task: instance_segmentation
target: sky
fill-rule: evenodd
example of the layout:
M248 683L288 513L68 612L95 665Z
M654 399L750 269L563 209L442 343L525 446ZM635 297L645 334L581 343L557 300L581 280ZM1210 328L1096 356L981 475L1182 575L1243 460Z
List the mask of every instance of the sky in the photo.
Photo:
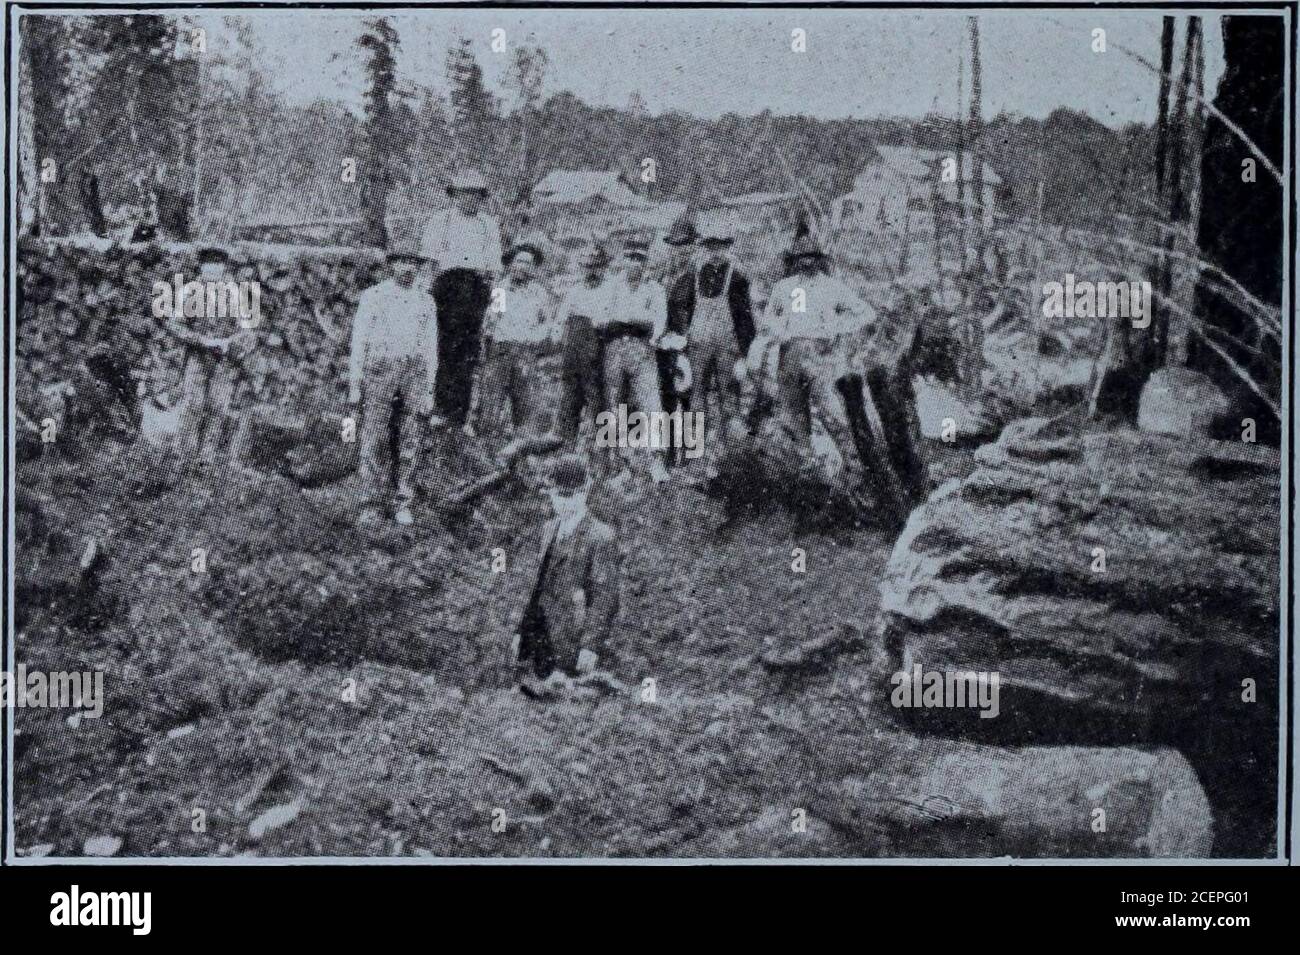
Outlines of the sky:
M400 35L399 79L445 87L445 50L458 37L469 37L490 89L511 101L502 83L511 55L491 50L492 30L503 29L508 48L524 43L543 46L550 59L544 95L567 89L590 104L622 107L638 91L653 115L673 109L712 119L724 113L806 114L822 118L918 117L934 109L949 115L956 113L958 65L967 45L966 10L865 10L622 9L426 10L390 13ZM1158 63L1161 12L1118 10L1002 11L980 12L984 113L989 118L1001 111L1041 118L1060 106L1083 110L1109 126L1154 119L1158 84L1155 75L1116 48L1120 44ZM354 45L361 19L353 11L240 12L256 25L273 85L295 104L326 96L360 106L361 57ZM1208 11L1204 21L1207 90L1212 93L1223 68L1218 13ZM806 30L806 52L791 51L792 30ZM1107 52L1093 52L1093 29L1106 29Z

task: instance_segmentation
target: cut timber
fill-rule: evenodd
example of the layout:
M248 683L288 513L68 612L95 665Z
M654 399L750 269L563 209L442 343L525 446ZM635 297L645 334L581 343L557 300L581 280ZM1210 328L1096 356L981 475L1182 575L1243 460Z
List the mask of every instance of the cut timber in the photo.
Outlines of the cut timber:
M972 709L902 710L934 730L966 732L1010 742L1138 743L1175 745L1193 760L1211 795L1254 821L1275 819L1279 626L1279 457L1276 450L1244 443L1170 437L1128 430L1078 434L1076 424L1032 418L1011 424L996 443L978 449L976 470L962 482L949 482L913 513L891 556L882 581L882 630L891 662L901 670L996 672L1001 681L1001 717L981 721ZM1239 847L1261 850L1266 833L1257 828Z
M466 506L503 483L514 471L518 464L527 456L553 453L562 447L563 441L554 435L520 438L513 441L504 448L499 457L499 468L447 494L447 500L451 505L459 507Z
M1183 755L1168 749L1146 752L1130 748L1040 747L1013 750L936 740L898 737L901 745L867 772L844 777L836 794L810 799L809 811L843 830L875 830L892 854L916 857L1192 858L1208 856L1213 840L1212 811L1194 772Z
M1228 414L1231 409L1227 398L1207 375L1185 368L1170 367L1159 369L1152 374L1143 387L1138 408L1137 423L1140 430L1183 437L1213 437L1219 420Z

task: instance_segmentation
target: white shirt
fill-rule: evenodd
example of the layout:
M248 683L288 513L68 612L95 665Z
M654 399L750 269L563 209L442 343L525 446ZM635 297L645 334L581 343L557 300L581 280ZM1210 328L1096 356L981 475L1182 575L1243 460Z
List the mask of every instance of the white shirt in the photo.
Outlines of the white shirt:
M426 361L430 383L434 380L437 370L437 322L436 307L432 296L420 286L418 279L405 289L392 278L364 290L360 295L356 318L353 325L349 366L349 383L359 385L367 360L419 357Z
M773 287L763 318L761 333L782 339L799 338L832 339L842 334L856 332L875 325L877 319L874 309L849 286L838 278L819 273L811 276L796 275L783 279ZM803 311L796 310L801 304Z
M501 290L499 311L495 303L489 307L486 318L485 335L494 341L533 344L559 340L559 326L552 318L554 303L553 297L547 288L536 280L522 285L506 284Z
M454 206L435 213L426 228L421 243L421 253L436 261L440 270L457 269L470 269L485 273L499 272L502 267L502 251L499 225L495 218L482 211L474 216L467 216Z
M593 324L598 326L609 323L613 305L613 280L606 279L594 287L590 287L583 281L571 287L562 300L557 317L559 324L563 329L571 315L582 315L592 320Z
M609 281L611 299L609 316L603 324L615 321L643 325L652 329L652 339L658 339L666 329L667 319L667 297L664 287L658 283L645 278L634 288L623 275L617 275Z

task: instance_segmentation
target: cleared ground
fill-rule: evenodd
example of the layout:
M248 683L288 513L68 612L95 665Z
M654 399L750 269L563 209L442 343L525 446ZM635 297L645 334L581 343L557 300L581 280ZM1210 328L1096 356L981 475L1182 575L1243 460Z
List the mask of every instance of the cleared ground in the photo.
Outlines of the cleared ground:
M107 702L102 719L69 720L67 711L16 709L16 845L20 854L79 855L93 836L121 838L120 855L746 856L907 854L906 835L844 823L839 794L855 772L884 756L874 741L887 734L893 759L899 753L873 651L880 574L893 542L869 528L829 534L778 509L727 523L720 504L678 481L658 492L635 480L628 495L599 494L593 508L622 526L627 559L621 625L604 668L625 686L588 686L557 700L522 694L506 648L536 565L545 502L522 480L512 482L470 514L453 517L424 500L415 527L358 530L353 484L306 492L284 477L237 469L196 474L144 445L106 448L86 462L44 457L19 466L17 662L39 670L105 670ZM100 540L102 552L88 573L80 565L87 536ZM807 833L792 832L792 811L803 808L810 818ZM508 555L505 573L490 570L496 546ZM794 547L806 551L806 573L791 570ZM206 571L192 570L194 547L206 550ZM495 809L504 810L504 831L493 830Z

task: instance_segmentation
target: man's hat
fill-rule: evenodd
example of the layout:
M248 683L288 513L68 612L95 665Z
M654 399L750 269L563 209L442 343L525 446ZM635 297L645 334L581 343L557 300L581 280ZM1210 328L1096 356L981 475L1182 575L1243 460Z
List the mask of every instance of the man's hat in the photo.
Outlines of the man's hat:
M796 237L785 254L787 261L792 261L807 257L826 258L827 254L810 234L804 234Z
M527 253L531 255L535 265L541 265L545 259L543 251L538 245L531 242L520 242L511 247L503 256L503 265L509 266L520 253Z
M623 252L625 256L643 261L648 258L649 248L649 242L640 237L632 236L624 240L623 245Z
M687 246L695 243L698 234L693 221L688 213L684 213L672 223L663 239L666 244L674 246Z
M603 267L609 265L609 257L602 244L594 243L586 248L581 255L579 261L580 265L587 267L599 266Z
M575 454L566 454L557 459L551 473L551 478L554 488L562 493L571 493L584 489L587 483L588 473L587 465L583 458Z
M386 253L386 260L390 262L401 260L410 261L423 265L428 260L419 247L418 243L412 240L392 242Z
M697 241L701 244L710 243L732 244L735 240L735 234L729 217L723 214L715 213L705 217L698 230L698 237Z
M447 186L447 195L453 195L457 192L462 191L477 192L485 197L489 194L489 189L486 181L482 174L476 170L471 169L462 171L454 175Z
M214 263L227 264L230 262L230 254L225 248L213 245L200 246L197 252L197 260L199 265Z

